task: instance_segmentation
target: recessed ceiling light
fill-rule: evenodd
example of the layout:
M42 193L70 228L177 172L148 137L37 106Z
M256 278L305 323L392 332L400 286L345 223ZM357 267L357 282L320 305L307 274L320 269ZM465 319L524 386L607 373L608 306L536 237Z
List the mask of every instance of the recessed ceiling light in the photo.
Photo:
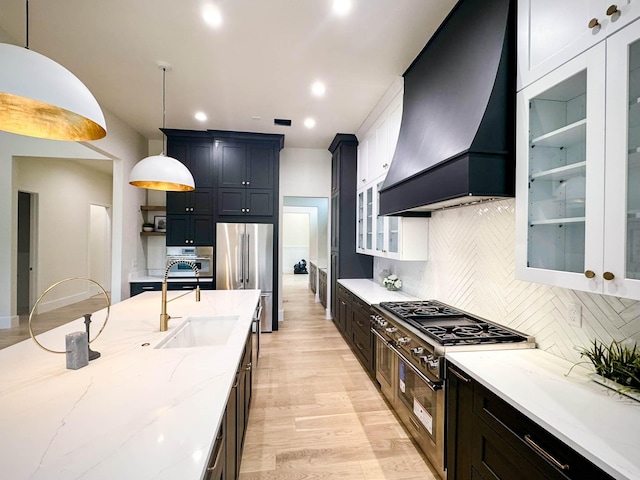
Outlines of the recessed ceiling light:
M320 97L324 95L326 91L326 87L325 87L324 83L320 82L321 81L317 81L312 84L311 89L312 93L316 96Z
M213 27L220 27L223 21L221 13L217 7L211 5L207 5L203 10L202 16L205 22L209 25Z
M315 127L316 123L316 121L312 118L306 118L304 121L304 123L305 127L310 129Z
M333 0L333 9L334 13L340 16L343 16L348 14L352 7L352 3L351 0Z
M198 112L195 114L195 118L200 121L206 121L207 119L207 115L203 112Z

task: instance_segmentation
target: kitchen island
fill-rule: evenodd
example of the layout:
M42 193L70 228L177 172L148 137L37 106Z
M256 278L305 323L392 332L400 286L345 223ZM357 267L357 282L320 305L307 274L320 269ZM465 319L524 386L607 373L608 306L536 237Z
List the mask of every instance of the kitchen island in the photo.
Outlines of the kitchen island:
M194 293L169 292L168 312L171 316L168 332L159 332L160 292L148 292L112 306L108 323L102 335L90 346L102 355L79 370L66 370L65 355L46 352L29 339L0 351L0 414L2 418L2 434L0 438L0 479L112 479L116 478L157 479L198 479L203 476L213 444L223 418L226 404L251 326L252 318L259 300L260 290L233 291L202 291L201 302L196 302ZM198 347L154 349L189 316L238 316L225 344ZM45 347L55 350L64 350L64 334L85 330L84 320L76 320L36 337ZM100 311L93 315L92 338L101 327L106 312Z

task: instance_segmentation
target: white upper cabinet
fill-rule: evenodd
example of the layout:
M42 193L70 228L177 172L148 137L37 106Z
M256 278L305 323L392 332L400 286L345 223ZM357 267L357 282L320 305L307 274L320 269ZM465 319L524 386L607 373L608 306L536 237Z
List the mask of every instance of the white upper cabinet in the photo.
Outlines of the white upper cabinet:
M640 0L602 0L518 0L518 91L604 39L640 16Z
M635 21L519 92L517 108L516 277L520 279L622 297L640 299L640 147L640 23Z
M400 260L427 260L428 218L405 218L378 215L379 191L383 183L392 160L399 134L402 115L402 90L400 84L391 89L372 113L359 134L358 161L358 178L356 242L356 251L359 253Z

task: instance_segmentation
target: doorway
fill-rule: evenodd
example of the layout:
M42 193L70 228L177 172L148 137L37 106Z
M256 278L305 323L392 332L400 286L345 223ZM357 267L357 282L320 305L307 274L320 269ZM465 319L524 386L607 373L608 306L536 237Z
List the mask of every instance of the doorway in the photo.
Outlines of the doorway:
M327 267L329 246L328 233L328 197L302 197L284 196L283 202L281 269L283 286L283 295L286 295L287 286L303 284L307 287L309 280L309 274L293 274L293 266L302 259L306 259L307 265L311 262L321 267Z
M34 278L33 265L35 265L36 237L36 217L37 195L19 190L18 198L17 239L17 276L16 281L17 293L17 315L25 315L29 313L31 307L35 302L33 297L34 293Z
M100 205L90 204L90 210L88 252L88 277L101 285L108 291L110 290L111 280L111 211L109 207ZM91 296L102 293L95 284L91 284Z

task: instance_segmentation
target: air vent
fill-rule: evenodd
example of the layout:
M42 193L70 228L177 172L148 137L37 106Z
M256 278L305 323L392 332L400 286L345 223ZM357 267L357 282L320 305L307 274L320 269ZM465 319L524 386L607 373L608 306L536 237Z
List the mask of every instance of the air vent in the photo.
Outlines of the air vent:
M292 122L290 119L280 119L276 118L275 120L274 118L274 125L285 126L291 126Z

